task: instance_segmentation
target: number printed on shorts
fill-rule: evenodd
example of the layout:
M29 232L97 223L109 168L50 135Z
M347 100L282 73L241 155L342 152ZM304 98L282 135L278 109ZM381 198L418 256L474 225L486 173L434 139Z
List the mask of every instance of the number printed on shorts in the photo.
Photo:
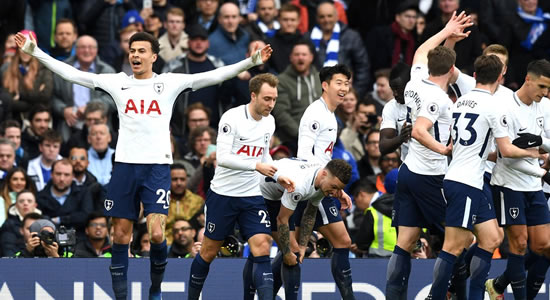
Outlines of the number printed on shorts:
M267 212L263 210L260 210L258 213L258 215L262 217L261 221L260 222L261 224L265 224L266 227L270 227L271 225L270 220L267 220Z
M158 189L156 192L157 195L159 195L159 197L157 201L156 202L157 204L161 204L163 205L163 209L168 209L170 204L170 191L166 191L163 189Z

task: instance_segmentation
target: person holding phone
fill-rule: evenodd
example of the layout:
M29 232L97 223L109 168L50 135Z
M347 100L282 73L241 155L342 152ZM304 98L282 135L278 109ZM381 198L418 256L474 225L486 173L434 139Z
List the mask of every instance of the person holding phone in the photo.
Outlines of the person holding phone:
M358 161L366 154L365 145L366 147L365 141L368 134L372 129L377 128L380 120L379 116L376 113L376 108L374 100L368 96L367 97L358 101L357 102L351 125L342 130L340 138L346 149L348 149L352 154L355 160ZM355 93L354 89L350 89L350 93Z

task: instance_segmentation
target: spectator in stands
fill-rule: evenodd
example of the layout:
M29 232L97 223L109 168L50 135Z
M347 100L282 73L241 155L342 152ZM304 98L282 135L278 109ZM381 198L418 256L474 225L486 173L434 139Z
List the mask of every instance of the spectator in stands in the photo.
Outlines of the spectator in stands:
M42 136L49 128L52 120L50 110L46 106L42 105L37 105L30 109L29 116L30 126L25 129L22 134L21 139L21 145L23 148L25 153L28 153L28 158L32 159L40 155L39 146Z
M279 17L280 29L271 37L266 40L270 44L274 51L268 63L273 70L277 73L280 73L284 71L290 63L290 59L291 53L295 45L304 38L301 32L298 31L298 26L300 18L300 10L295 5L288 3L281 6L279 13Z
M392 218L392 212L398 169L393 169L388 175L384 183L386 193L382 195L377 194L369 199L368 194L363 191L358 192L363 194L361 199L364 203L368 203L364 209L364 216L357 234L355 240L358 248L367 252L369 257L390 257L396 244L396 228L391 226Z
M125 14L122 19L121 26L121 30L126 28L131 25L134 25L137 32L143 32L145 24L144 20L135 9L131 9L133 10L128 10Z
M203 127L198 127L194 129L190 132L189 143L191 150L185 155L183 159L191 164L195 170L204 163L207 158L206 153L209 145L215 143L216 139L216 131L210 127L207 126Z
M479 29L488 36L491 43L501 43L501 38L506 34L510 34L506 30L505 24L507 20L512 19L517 12L518 2L517 0L480 0L479 15Z
M122 52L115 60L113 66L116 72L123 72L129 76L133 75L133 74L129 60L129 43L130 37L134 34L138 32L135 25L131 24L122 28L119 32L119 39L120 43L119 45ZM153 71L157 73L161 73L155 70ZM156 61L153 65L153 70L155 65Z
M418 14L418 1L407 0L401 3L397 8L395 15L395 19L391 25L383 25L375 27L368 34L365 41L369 55L372 70L387 69L392 67L399 62L403 62L411 66L415 50L417 37L415 28Z
M9 209L12 204L16 203L17 195L24 190L30 191L34 194L36 194L36 189L34 185L32 180L24 171L24 170L18 167L13 168L7 173L6 178L0 186L0 223L1 225L8 216L9 218Z
M376 115L376 109L373 101L365 100L359 100L357 103L352 125L344 129L340 137L344 145L352 154L358 163L365 154L364 141L366 140L366 136L372 128L376 128L380 118Z
M77 186L82 186L86 188L89 192L92 198L93 202L94 211L101 211L103 208L105 191L102 187L98 182L96 177L91 173L87 169L89 164L88 157L88 152L85 148L81 147L73 147L70 151L68 158L72 164L74 177L73 180Z
M225 64L233 64L245 58L250 40L249 34L239 26L239 9L235 3L227 2L222 5L219 12L218 21L220 26L213 32L209 35L210 46L208 53L220 58Z
M375 129L371 129L367 134L365 139L365 143L364 147L365 153L357 162L360 176L363 177L380 174L381 170L379 166L379 158L381 154L379 150L379 130Z
M111 141L111 137L108 126L104 124L96 124L91 127L88 137L88 141L91 145L88 151L88 156L89 162L88 169L97 179L102 186L106 186L110 181L113 164L112 156L114 155L115 150L108 146Z
M316 66L319 68L323 66L331 66L337 64L344 64L351 68L353 75L353 86L357 91L361 99L366 94L370 81L370 67L367 52L361 38L357 32L346 25L338 21L338 15L334 4L328 2L324 2L317 7L317 24L310 33L310 37L316 47L317 59Z
M321 84L319 78L319 72L313 64L314 54L312 45L306 41L300 41L295 44L291 53L290 58L291 64L278 77L279 79L277 104L273 110L273 115L276 122L276 134L280 138L282 143L288 147L295 153L297 149L298 131L300 120L307 107L321 96Z
M159 20L160 18L161 23L165 21L167 13L173 6L174 5L170 4L168 0L152 0L152 8L141 7L140 16L144 19L146 20L153 15L158 16ZM138 1L141 2L142 4L142 1Z
M0 69L3 69L5 65L6 66L10 64L17 51L17 46L15 42L15 34L12 33L8 35L7 36L4 42L4 46L3 50L2 57L0 60Z
M177 7L172 7L167 11L166 20L164 23L164 27L166 31L159 39L160 49L159 56L165 61L170 61L188 51L188 35L184 32L185 24L184 18L185 18L183 10Z
M210 120L211 112L209 108L205 106L200 102L196 102L188 106L185 111L183 120L185 121L184 129L182 137L180 139L180 152L182 156L189 152L190 148L188 141L189 133L194 129L198 127L208 126L211 124ZM216 126L211 128L217 128L217 122Z
M101 212L92 212L87 219L85 231L86 237L75 245L74 252L74 257L84 258L105 257L111 257L111 247L108 234L109 233L108 224L108 219Z
M206 29L209 34L213 32L217 29L218 25L218 21L216 16L218 9L220 0L197 0L197 6L198 14L194 19L193 24L197 24L201 26Z
M385 193L387 192L385 185L385 179L387 175L391 170L399 168L401 163L398 152L394 151L380 156L378 163L381 171L376 177L375 181L376 183L376 187L380 192Z
M39 219L32 223L29 228L30 233L27 240L25 249L21 252L16 253L15 257L31 258L35 257L46 258L73 257L73 253L68 251L68 249L61 249L55 239L42 239L43 233L45 231L52 233L54 237L56 234L56 227L51 221L44 219ZM32 249L32 251L28 251L28 249Z
M6 101L10 103L10 107L12 118L22 121L26 119L26 115L33 106L40 104L50 106L53 87L53 77L52 72L47 69L35 58L25 53L21 50L18 50L9 65L2 73L2 95L4 95L2 101ZM34 35L34 32L25 31L21 31L28 36L30 34Z
M185 129L185 123L187 119L182 117L185 115L186 109L197 103L202 103L211 110L210 125L216 128L219 120L223 111L223 106L230 102L229 96L231 87L231 80L219 84L186 93L180 95L175 105L175 110L171 122L172 133L179 138L183 138L189 133ZM195 24L188 27L189 45L189 51L171 62L165 67L165 71L169 72L191 74L213 70L225 65L220 59L207 53L210 46L208 38L208 34L204 28L199 25Z
M419 37L421 37L426 26L426 19L425 15L420 12L419 11L417 15L416 26L416 39L417 43L415 44L418 44Z
M76 25L72 19L61 19L57 21L55 29L55 47L50 50L49 54L58 60L63 61L76 54L76 50L75 43L78 36L77 29Z
M41 191L49 181L51 176L52 166L55 161L62 159L62 157L59 153L61 144L61 136L55 131L50 129L44 133L44 134L39 145L40 155L34 159L30 160L28 166L27 173L32 179L36 185L37 191Z
M109 106L111 111L116 111L116 107L110 95L102 91L89 89L85 87L64 80L56 74L54 80L55 85L53 99L53 109L54 115L58 120L57 130L62 134L63 141L67 141L72 133L77 129L82 129L84 122L84 112L88 103L92 100L100 100ZM73 66L82 71L91 72L98 74L109 73L115 73L114 69L101 60L97 55L97 42L93 37L85 35L78 38L76 45L76 55L65 61L68 64Z
M187 188L188 176L187 172L184 166L178 163L171 165L171 175L170 206L166 223L166 233L167 243L171 245L172 239L172 228L178 218L179 219L190 221L196 213L200 211L204 204L204 199Z
M0 138L0 183L5 178L7 174L15 165L15 146L13 142L5 138Z
M350 87L349 93L344 96L344 100L342 104L338 106L335 112L336 116L344 123L346 127L351 127L353 123L354 119L355 111L357 104L358 100L358 96L356 90Z
M506 20L499 41L504 46L509 50L509 66L506 78L506 85L515 90L521 86L527 73L525 66L530 62L536 59L550 59L550 54L547 52L550 47L550 30L547 29L549 18L538 5L538 0L522 0L518 2L517 13Z
M200 242L198 246L195 246L195 242L196 230L191 226L189 222L183 219L177 219L174 224L172 228L173 241L169 250L168 254L168 258L191 258L195 256L198 252L198 247L200 247Z
M54 33L51 29L56 27L57 20L66 19L72 19L73 15L71 5L69 0L44 1L36 0L30 0L25 2L27 2L28 6L32 12L32 22L36 31L38 46L45 51L48 51L55 46L55 38Z
M84 236L84 229L87 217L93 211L93 203L90 194L86 188L81 186L77 186L73 179L73 169L69 159L63 159L53 163L51 180L46 186L38 195L38 207L45 215L51 218L56 225L63 225L69 228L75 228L80 236Z
M84 112L84 124L83 128L74 132L66 143L63 144L61 151L62 156L67 157L70 149L77 146L85 148L89 148L90 144L88 140L89 128L97 124L104 124L108 125L108 108L106 104L100 101L94 100L88 103ZM112 149L116 149L117 133L111 130L110 132L112 139L109 145Z
M137 230L136 237L133 241L133 246L131 250L133 255L137 257L149 257L150 255L150 240L149 235L146 229L147 228L141 228ZM166 237L170 236L172 235L167 235Z
M393 92L390 86L389 81L391 69L381 69L376 71L374 75L375 79L375 87L371 94L376 108L376 114L381 117L383 108L387 102L394 98Z
M37 205L35 193L29 190L23 189L17 195L16 204L11 206L9 210L8 219L5 221L0 230L1 234L0 244L2 256L7 257L14 256L18 251L22 251L25 246L22 234L22 227L24 218L29 214L36 214L40 215L41 211L37 207Z
M39 237L34 237L31 233L30 228L33 223L38 220L42 219L42 215L35 213L28 213L23 219L22 224L20 228L20 234L23 238L17 241L19 245L23 244L23 247L19 248L17 252L12 256L17 257L33 257L33 253L35 249L40 243ZM27 256L23 256L24 253Z
M276 31L280 29L280 24L276 19L278 14L275 3L275 0L258 0L256 4L257 19L249 22L245 28L250 35L252 40L260 40L267 41L267 39L272 37L275 35Z
M145 31L149 33L158 39L164 32L161 18L157 15L153 14L151 15L145 19Z
M0 124L0 138L5 138L13 142L15 146L16 151L15 161L16 165L26 170L28 163L28 155L21 146L21 126L19 122L14 120L6 120Z
M457 43L454 48L456 55L456 59L455 66L462 70L463 70L470 74L473 73L473 61L482 53L481 45L481 41L478 27L474 25L465 29L464 32L470 31L469 37ZM436 18L427 24L422 36L420 40L420 44L444 28L445 24L449 21L453 13L459 9L459 0L438 0L439 7L441 11L441 16Z

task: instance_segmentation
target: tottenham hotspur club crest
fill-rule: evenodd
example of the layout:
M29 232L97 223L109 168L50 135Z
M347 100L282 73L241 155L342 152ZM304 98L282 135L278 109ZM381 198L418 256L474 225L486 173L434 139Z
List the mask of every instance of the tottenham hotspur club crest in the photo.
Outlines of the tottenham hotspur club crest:
M107 211L110 211L114 205L114 202L112 200L106 199L104 202L104 206Z
M334 206L333 206L329 208L330 213L334 216L336 217L338 213L338 211L336 207Z
M164 84L162 83L155 83L154 85L154 89L157 94L161 94L163 92L164 88Z
M516 219L519 214L519 208L515 207L511 208L510 207L509 212L510 214L513 219Z
M211 222L208 222L207 226L207 230L211 233L213 233L213 232L215 229L215 224Z

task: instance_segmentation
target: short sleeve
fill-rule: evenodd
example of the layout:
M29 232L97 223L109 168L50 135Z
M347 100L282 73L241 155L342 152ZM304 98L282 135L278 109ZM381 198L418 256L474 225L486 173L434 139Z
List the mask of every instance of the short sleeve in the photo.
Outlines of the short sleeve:
M411 67L411 72L410 74L411 80L418 80L427 79L429 76L427 65L423 64L416 64Z
M292 193L290 193L285 190L285 191L281 199L281 204L288 209L293 210L295 210L298 204L303 198L303 193L296 191Z
M489 124L495 138L502 138L508 136L509 124L509 118L505 109L501 108L497 106L492 106L490 111L488 112L487 117Z
M463 73L459 71L459 74L457 79L455 83L458 88L460 92L460 95L464 95L468 93L474 89L476 85L476 81L473 77Z
M388 128L397 130L397 111L395 107L394 103L389 103L384 106L382 113L382 121L380 126L380 130Z

